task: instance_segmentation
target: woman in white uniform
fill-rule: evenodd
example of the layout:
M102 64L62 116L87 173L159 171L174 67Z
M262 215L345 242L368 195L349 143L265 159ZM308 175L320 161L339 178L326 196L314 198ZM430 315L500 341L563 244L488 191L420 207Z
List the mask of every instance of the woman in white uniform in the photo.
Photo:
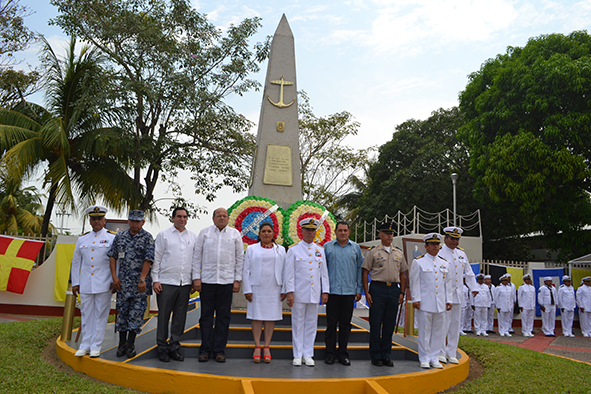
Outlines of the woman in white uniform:
M264 221L259 227L259 243L248 246L244 260L243 273L243 291L247 302L247 319L252 319L252 328L255 345L253 356L253 361L258 364L261 360L261 349L260 342L263 324L265 328L263 355L263 360L267 363L271 362L270 343L272 338L275 322L282 320L282 301L286 298L286 293L283 288L283 270L286 252L284 248L274 243L275 235L272 224Z

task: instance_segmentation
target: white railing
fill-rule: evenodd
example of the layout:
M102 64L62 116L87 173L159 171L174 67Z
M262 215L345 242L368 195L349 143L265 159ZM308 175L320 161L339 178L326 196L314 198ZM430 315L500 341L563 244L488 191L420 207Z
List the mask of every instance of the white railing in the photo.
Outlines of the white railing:
M449 208L436 213L427 212L415 206L410 212L406 213L399 211L393 216L386 215L383 219L374 219L373 221L354 224L353 226L355 241L360 243L376 240L379 226L384 223L390 222L394 222L394 236L410 235L414 234L434 232L442 233L445 227L452 226L454 222L454 214ZM467 234L474 236L482 237L482 233L480 211L479 210L467 215L456 215L456 222L457 226L462 228Z

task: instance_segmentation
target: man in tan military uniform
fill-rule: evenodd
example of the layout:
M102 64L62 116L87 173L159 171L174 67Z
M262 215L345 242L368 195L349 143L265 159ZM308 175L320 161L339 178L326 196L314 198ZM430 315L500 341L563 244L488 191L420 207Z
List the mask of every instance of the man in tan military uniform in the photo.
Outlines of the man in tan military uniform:
M408 271L408 266L402 251L396 247L392 246L393 236L393 223L385 223L379 227L379 232L378 236L382 243L367 252L362 267L362 279L367 301L370 308L369 320L370 326L370 355L372 364L376 366L394 366L390 358L392 343L392 336L394 331L399 304L403 302L403 296L406 285L406 276L404 272ZM370 271L371 273L371 285L368 284Z

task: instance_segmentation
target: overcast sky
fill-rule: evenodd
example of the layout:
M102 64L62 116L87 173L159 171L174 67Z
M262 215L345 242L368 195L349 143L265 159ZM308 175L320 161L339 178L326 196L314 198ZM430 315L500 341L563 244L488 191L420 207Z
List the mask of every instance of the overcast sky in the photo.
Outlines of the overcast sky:
M383 0L327 1L294 0L285 4L275 1L193 0L194 7L200 12L207 14L210 21L223 30L247 17L261 16L263 25L253 43L273 34L284 12L295 37L296 65L298 90L307 91L316 116L323 116L345 110L352 113L361 126L359 135L346 141L349 145L361 148L383 144L391 139L396 125L411 118L426 119L434 109L457 106L458 93L465 88L469 74L479 69L483 62L505 52L508 46L524 46L529 38L552 33L569 33L575 30L587 30L591 24L591 0L578 1L438 0ZM48 25L47 21L57 13L48 1L20 0L36 13L25 20L28 26L45 35L54 46L54 50L63 47L66 38L59 29ZM228 100L235 109L254 122L258 122L262 91ZM220 205L228 207L236 200L246 196L246 192L237 196L224 189L215 202L209 203L196 196L194 201L205 206L211 212ZM189 222L188 228L196 232L212 223L209 215ZM160 218L159 223L148 223L146 228L154 234L169 225L168 219ZM70 217L68 227L75 233L80 231L82 219ZM25 60L34 65L37 49L30 49ZM266 71L266 63L255 77L263 84ZM167 197L163 186L158 193L158 198ZM192 188L188 183L183 192L190 196ZM43 96L36 99L42 104Z

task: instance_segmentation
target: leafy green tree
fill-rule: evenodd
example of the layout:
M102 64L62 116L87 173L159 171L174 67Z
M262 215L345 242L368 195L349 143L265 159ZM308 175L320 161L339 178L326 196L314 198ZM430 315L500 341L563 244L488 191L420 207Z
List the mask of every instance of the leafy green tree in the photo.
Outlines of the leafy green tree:
M11 106L33 92L37 89L36 83L40 77L36 70L27 72L20 70L15 70L13 67L19 63L14 53L27 49L31 43L35 41L35 35L30 29L25 26L24 19L32 13L26 7L19 5L19 0L0 0L0 106L3 107Z
M334 213L339 214L339 199L353 190L354 186L350 181L354 177L358 176L361 170L368 164L374 148L358 150L343 144L347 137L357 135L359 124L349 112L345 111L322 117L315 116L306 93L302 91L299 95L299 135L301 178L303 195L304 199L314 201L324 206Z
M0 108L0 150L5 152L2 159L8 175L19 183L24 178L34 175L39 168L44 168L44 187L48 187L48 198L41 230L41 235L46 235L50 227L50 219L55 203L68 204L74 210L76 196L85 205L100 197L109 205L118 209L138 203L139 197L121 160L131 148L125 145L121 129L105 127L110 115L117 111L97 112L99 108L104 108L102 89L105 75L98 52L85 45L77 56L75 46L76 40L72 38L66 58L60 59L45 40L44 56L46 79L47 109L32 103L22 102L12 109Z
M557 34L545 35L530 39L525 47L509 47L506 53L484 63L480 70L470 75L470 80L465 90L460 94L460 107L466 115L466 123L459 136L470 148L470 171L476 180L475 191L495 202L513 205L530 220L532 231L541 231L549 247L562 250L561 259L591 252L591 235L581 228L591 222L591 203L589 199L591 172L589 165L591 158L591 110L589 95L591 88L591 37L587 32L579 31L567 35Z
M5 169L0 169L0 233L13 234L39 234L43 220L42 211L41 196L35 187L31 186L23 188L20 179L16 179L7 175Z
M112 95L126 112L126 117L121 120L121 125L126 131L124 137L133 147L132 164L134 185L143 198L136 207L153 212L154 189L159 181L170 182L174 198L181 195L183 186L177 182L179 169L190 172L196 191L211 201L222 186L229 186L238 192L246 187L250 157L254 149L254 136L248 132L252 125L245 117L235 112L224 100L230 95L240 95L251 89L258 89L259 83L248 78L249 74L259 71L259 65L268 55L268 41L249 47L248 39L254 35L260 26L260 18L245 19L237 26L230 26L224 34L193 8L189 0L143 0L115 1L93 0L51 0L61 14L51 22L95 46L110 60L116 84Z

